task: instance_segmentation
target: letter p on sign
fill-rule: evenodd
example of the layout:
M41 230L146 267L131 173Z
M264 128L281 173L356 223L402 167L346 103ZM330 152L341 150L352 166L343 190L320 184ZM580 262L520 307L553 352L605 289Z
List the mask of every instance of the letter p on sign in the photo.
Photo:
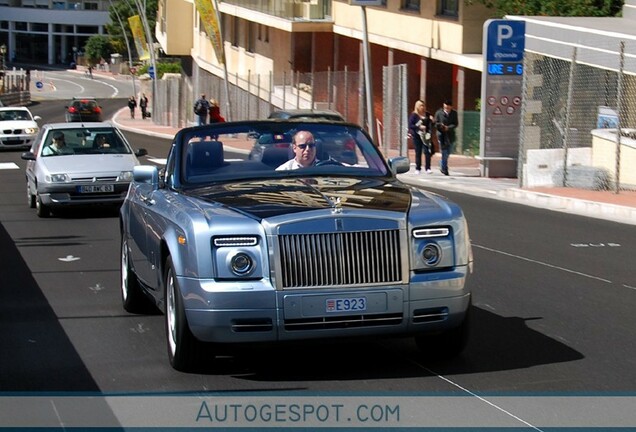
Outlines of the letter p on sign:
M513 36L513 30L511 26L509 25L498 25L497 28L497 32L496 45L501 47L504 41L504 40L509 39Z

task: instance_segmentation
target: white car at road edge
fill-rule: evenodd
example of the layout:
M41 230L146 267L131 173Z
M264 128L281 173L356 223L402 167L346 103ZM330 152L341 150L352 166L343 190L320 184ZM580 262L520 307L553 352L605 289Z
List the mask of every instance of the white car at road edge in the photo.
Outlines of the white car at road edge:
M42 118L39 116L33 116L29 109L25 107L0 107L0 148L12 149L26 149L30 148L39 130L38 122Z

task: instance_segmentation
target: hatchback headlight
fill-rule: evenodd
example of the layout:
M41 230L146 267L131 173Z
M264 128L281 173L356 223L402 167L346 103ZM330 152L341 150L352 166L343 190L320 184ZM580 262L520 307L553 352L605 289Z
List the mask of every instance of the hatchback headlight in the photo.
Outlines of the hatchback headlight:
M64 174L55 174L47 175L45 180L49 183L62 183L71 182L70 178L67 174L63 173Z
M129 182L133 180L133 172L131 171L121 171L117 179L117 181L125 181Z

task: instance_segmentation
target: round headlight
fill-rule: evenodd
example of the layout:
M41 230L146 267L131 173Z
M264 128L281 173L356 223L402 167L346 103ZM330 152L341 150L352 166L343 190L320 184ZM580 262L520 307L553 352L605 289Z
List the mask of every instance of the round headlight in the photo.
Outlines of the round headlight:
M438 244L434 243L428 243L423 249L421 255L426 265L431 266L435 266L440 262L442 255L441 249Z
M254 267L254 263L251 257L245 253L240 252L236 254L230 261L230 265L232 272L238 276L244 276L251 272Z

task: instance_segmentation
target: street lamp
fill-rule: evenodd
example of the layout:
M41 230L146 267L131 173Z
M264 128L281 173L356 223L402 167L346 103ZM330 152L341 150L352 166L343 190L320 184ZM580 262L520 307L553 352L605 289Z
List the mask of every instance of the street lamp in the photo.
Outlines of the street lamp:
M4 94L5 88L6 74L5 72L6 68L6 64L5 60L7 51L7 46L3 43L0 47L0 53L2 56L2 91Z

